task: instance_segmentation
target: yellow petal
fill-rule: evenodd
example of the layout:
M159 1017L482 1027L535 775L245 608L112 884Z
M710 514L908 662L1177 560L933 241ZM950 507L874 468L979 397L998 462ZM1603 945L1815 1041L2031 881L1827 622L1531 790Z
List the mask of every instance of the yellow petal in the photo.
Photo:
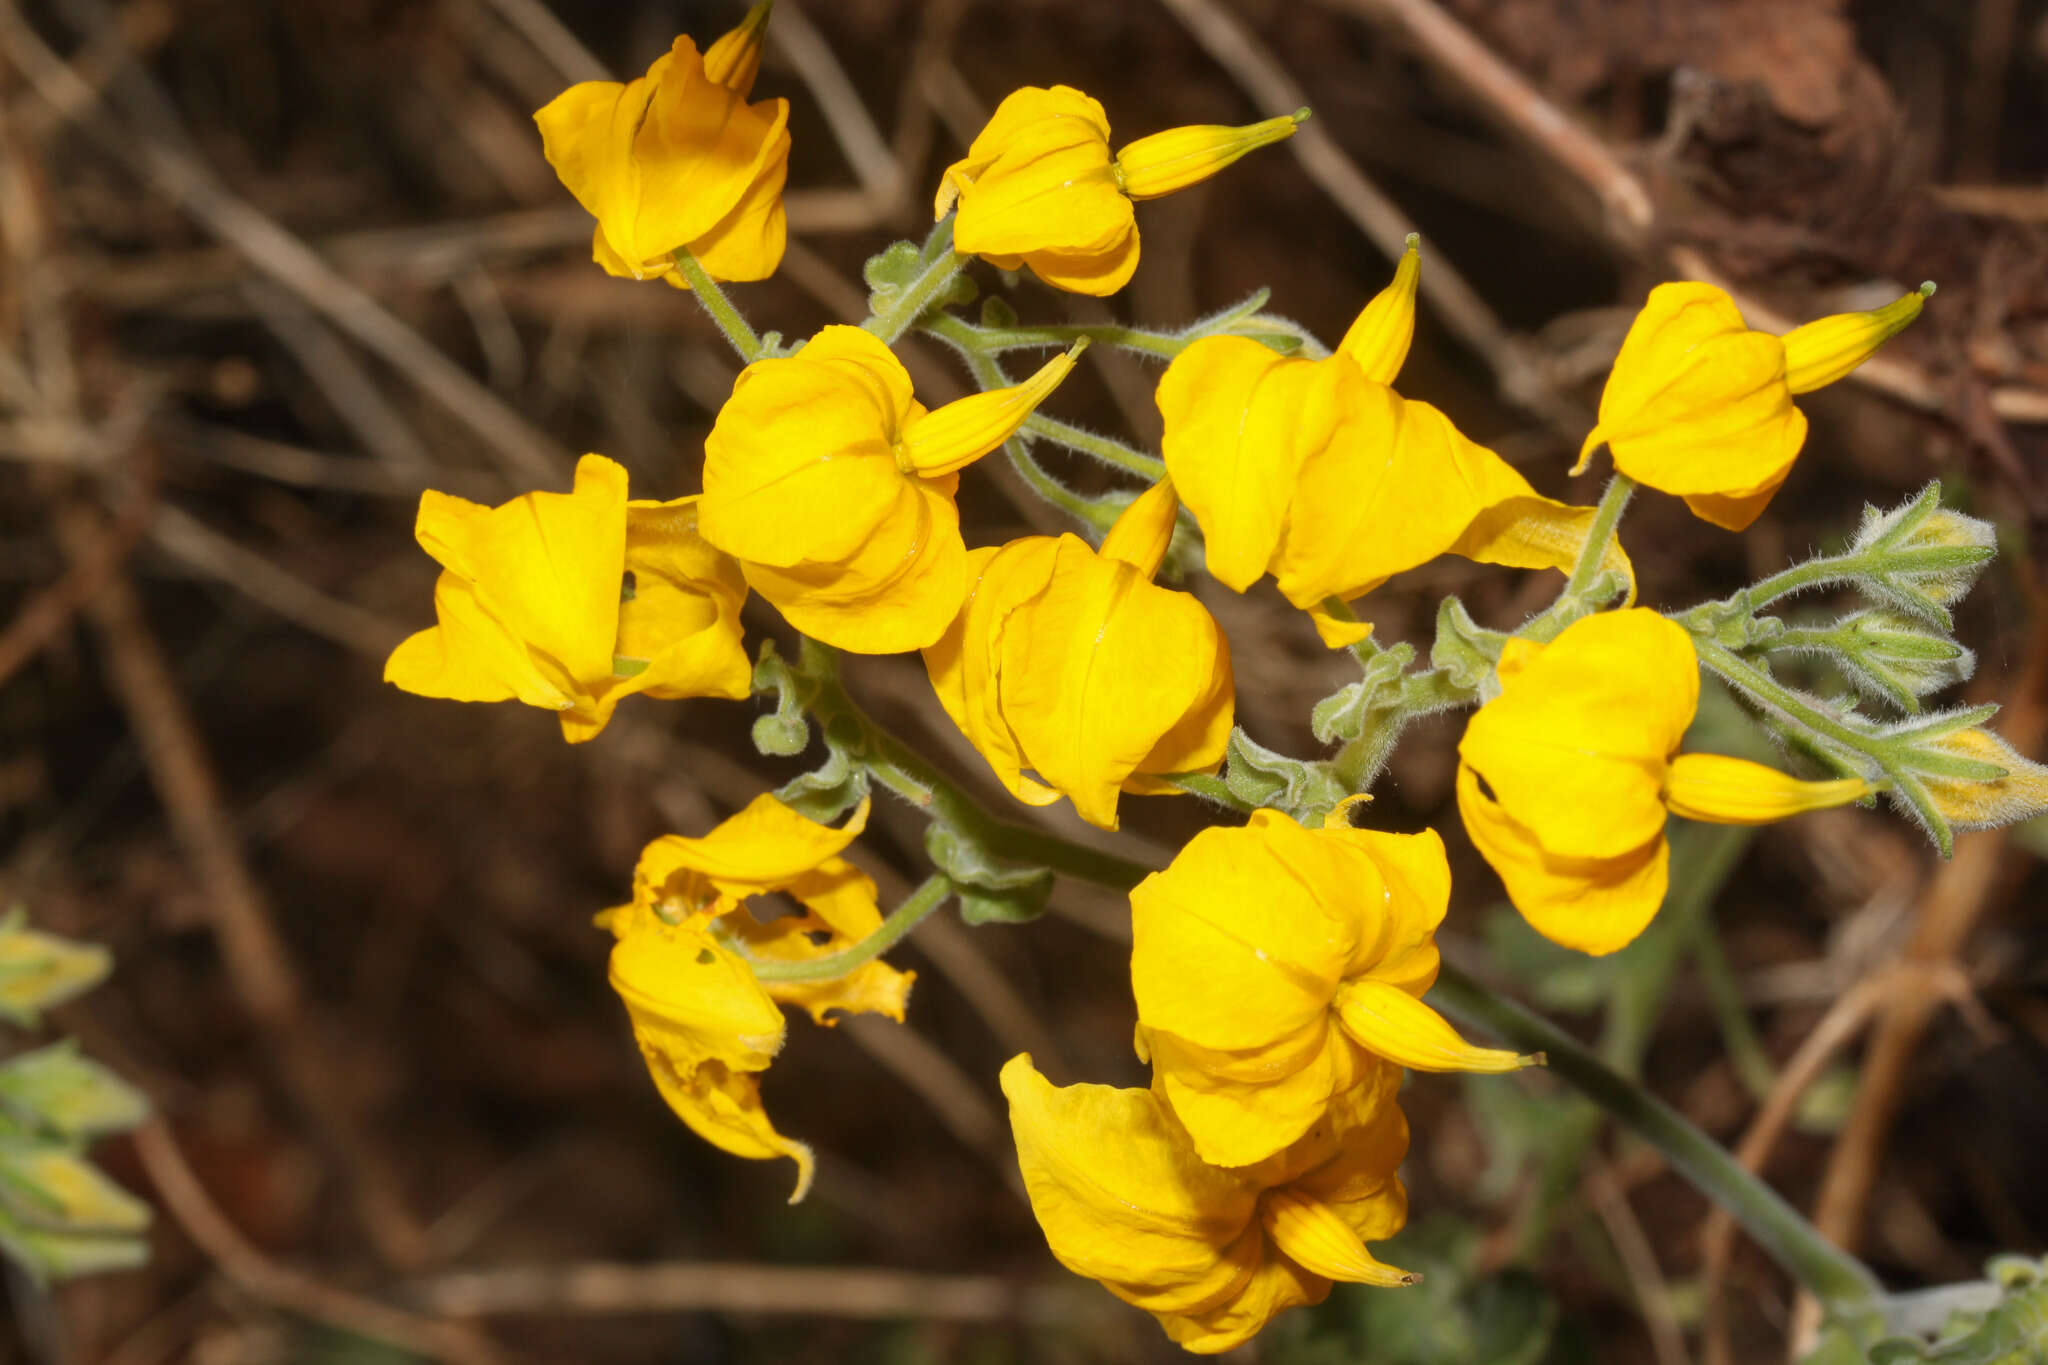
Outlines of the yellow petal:
M1046 120L1069 119L1088 125L1107 147L1109 125L1101 104L1077 90L1061 84L1050 88L1024 87L1012 92L998 106L961 161L949 166L942 177L934 208L934 220L945 217L963 191L971 187L1024 130Z
M1345 982L1334 1001L1345 1032L1364 1048L1407 1069L1434 1072L1459 1071L1502 1074L1541 1062L1539 1057L1518 1055L1508 1051L1476 1047L1464 1041L1436 1011L1397 986L1365 976Z
M1419 237L1411 233L1391 283L1367 304L1341 339L1336 351L1353 359L1366 379L1381 384L1392 384L1408 354L1415 325L1415 302L1419 279Z
M1002 547L977 549L968 553L968 577L972 585L965 603L944 635L922 652L927 672L943 708L1012 794L1031 805L1045 805L1059 800L1059 793L1023 775L1026 764L1021 745L1001 709L997 680L1002 636L1014 611L1040 593L1051 577L1059 543L1051 537L1028 537Z
M648 667L622 684L656 697L672 699L699 696L745 699L751 693L751 664L744 646L740 615L747 589L737 564L705 542L696 530L696 497L667 502L629 504L625 564L635 583L634 597L620 605L617 655L648 661Z
M1197 340L1168 366L1155 395L1164 421L1163 456L1176 490L1205 533L1207 567L1218 580L1241 593L1266 572L1278 546L1303 459L1328 441L1339 416L1339 369L1309 361L1287 360L1248 338L1222 337Z
M787 176L790 141L785 131L769 143L768 150L737 203L704 233L685 244L701 266L716 281L748 282L768 278L777 269L786 250L787 218L783 197ZM787 102L773 101L777 128L786 123ZM680 273L670 269L664 277L669 283L685 289L689 286Z
M1587 616L1538 652L1518 654L1519 668L1502 674L1503 692L1472 716L1458 750L1464 763L1488 784L1500 805L1552 855L1593 859L1624 855L1658 838L1667 816L1662 797L1665 769L1697 707L1698 669L1690 639L1679 626L1646 609L1628 609Z
M1420 1282L1421 1276L1380 1262L1368 1251L1359 1237L1329 1205L1293 1187L1270 1190L1260 1200L1260 1222L1275 1246L1307 1270L1330 1280L1387 1287L1407 1286Z
M1001 147L959 195L954 231L955 250L970 254L1027 254L1050 250L1080 254L1106 253L1119 248L1135 222L1131 202L1118 188L1113 170L1104 126L1080 108L1066 108L1021 122L1009 129Z
M765 32L775 0L757 0L739 24L716 40L703 54L703 67L709 79L730 89L743 98L750 93L759 70Z
M1072 369L1086 341L1048 362L1022 384L975 394L950 402L913 420L904 431L896 452L900 470L927 478L950 474L998 447L1021 427L1036 407L1047 398Z
M1217 1051L1247 1051L1299 1037L1305 1029L1320 1028L1357 942L1359 903L1380 899L1381 888L1375 867L1339 841L1308 831L1272 811L1258 811L1246 827L1204 829L1185 845L1167 870L1150 875L1132 891L1132 982L1140 1019L1147 1027Z
M877 528L904 516L912 484L897 470L893 448L914 404L908 373L880 341L856 327L827 326L795 356L759 361L744 369L705 442L704 495L699 507L700 531L709 542L744 562L777 568L849 560L873 539Z
M575 700L537 670L522 643L483 609L471 584L446 571L436 580L435 605L440 624L407 637L387 659L383 680L418 695L451 700L485 702L519 699L550 710L572 706Z
M1153 579L1164 559L1177 523L1178 501L1170 478L1162 478L1127 507L1105 535L1099 551L1102 558L1131 565L1146 581Z
M1149 1091L1093 1085L1051 1086L1023 1054L1010 1060L1001 1073L1021 1168L1032 1206L1055 1257L1078 1274L1099 1280L1122 1299L1154 1313L1198 1313L1224 1304L1242 1289L1262 1260L1262 1234L1256 1224L1257 1197L1233 1173L1201 1162L1178 1125Z
M776 1132L760 1102L757 1073L766 1069L783 1042L783 1014L744 965L698 926L668 926L646 915L613 947L610 978L627 1007L637 1041L660 1093L681 1120L704 1139L735 1155L758 1159L787 1157L798 1162L798 1181L791 1203L807 1193L814 1166L809 1148Z
M2033 818L2048 810L2048 768L2019 754L2004 738L1988 730L1974 728L1951 733L1934 742L1930 748L1948 757L1993 764L2004 770L2002 776L1978 779L1925 775L1921 779L1935 806L1957 831L1991 828Z
M668 834L645 846L635 877L657 887L682 869L700 874L727 895L744 896L786 889L804 874L837 857L864 830L870 807L865 797L844 826L832 827L810 820L779 801L772 793L763 793L700 839Z
M1556 943L1595 955L1609 954L1631 943L1653 919L1665 895L1668 881L1668 844L1661 831L1641 847L1606 858L1572 858L1548 854L1530 831L1480 788L1478 775L1468 766L1460 766L1456 793L1463 823L1476 848L1499 875L1514 906L1535 929Z
M1129 564L1103 559L1078 538L1062 536L1044 586L1006 619L996 658L998 707L1027 764L1045 785L1069 796L1081 817L1104 828L1116 829L1118 790L1161 741L1189 718L1198 703L1209 707L1197 727L1204 736L1229 729L1228 652L1219 628L1196 598L1149 583Z
M1347 648L1370 637L1374 628L1372 623L1358 620L1347 611L1343 616L1335 613L1329 605L1330 599L1324 599L1304 609L1322 642L1329 649Z
M1713 286L1687 283L1658 285L1630 330L1603 393L1598 423L1582 450L1579 469L1602 440L1609 446L1617 469L1645 485L1676 495L1752 500L1781 484L1804 442L1807 421L1790 400L1784 344L1777 338L1747 329L1728 295ZM1732 517L1739 509L1720 508Z
M1453 548L1480 513L1508 499L1534 496L1528 484L1494 453L1466 439L1442 413L1428 404L1403 399L1387 386L1366 381L1349 358L1336 357L1322 365L1338 377L1343 415L1324 444L1310 452L1296 475L1292 506L1273 566L1283 594L1297 606L1314 612L1326 597L1349 601L1393 574L1413 568Z
M1199 183L1251 151L1291 137L1308 113L1304 111L1240 127L1201 125L1176 128L1136 140L1121 149L1115 157L1124 192L1135 200L1157 197Z
M1769 823L1801 813L1843 805L1862 799L1875 789L1871 783L1859 778L1804 782L1770 767L1744 759L1714 754L1684 754L1672 761L1666 781L1666 798L1672 814L1718 824L1753 825Z
M1071 250L1045 249L1023 253L1009 269L1027 265L1046 285L1070 292L1103 298L1120 290L1134 274L1140 255L1140 236L1134 222L1122 237L1103 247ZM991 255L985 258L1001 266L1001 258Z
M1786 380L1791 393L1802 394L1838 381L1868 359L1887 340L1901 331L1919 315L1925 300L1935 292L1932 282L1884 307L1873 311L1832 315L1804 325L1782 337L1786 358Z
M492 509L430 491L422 497L416 533L422 547L466 586L437 586L437 611L446 610L441 643L446 655L441 681L448 690L485 695L487 676L531 703L561 710L610 679L624 557L626 471L600 455L587 455L579 462L572 494L531 493ZM433 661L422 645L401 646L401 669L423 682ZM515 668L508 647L513 641L527 654L526 667Z
M1419 995L1433 984L1441 961L1433 936L1447 913L1451 887L1451 874L1442 839L1433 829L1409 835L1346 827L1327 829L1324 836L1367 858L1384 891L1377 899L1362 898L1359 907L1360 933L1344 974L1349 978L1367 975Z
M1566 504L1532 494L1508 497L1481 511L1452 545L1452 552L1476 561L1522 568L1553 568L1569 572L1576 563L1598 512L1595 508ZM1636 599L1636 581L1632 563L1617 537L1610 539L1602 557L1600 569L1617 573L1628 583L1623 606L1632 606ZM1698 512L1698 499L1691 500Z
M968 588L965 549L950 481L907 479L895 475L900 494L899 503L844 562L823 561L782 569L741 561L749 585L776 606L793 628L840 649L861 653L894 653L925 648L940 638L957 615Z
M1185 1042L1168 1033L1147 1034L1155 1086L1184 1127L1202 1160L1223 1167L1246 1167L1264 1160L1300 1138L1325 1117L1332 1098L1357 1083L1362 1068L1374 1064L1339 1029L1319 1026L1277 1046L1237 1053L1221 1053Z
M630 83L590 82L574 86L536 114L547 158L568 189L596 217L611 248L635 270L659 275L673 250L706 234L740 203L755 180L787 154L786 105L781 101L750 107L739 94L707 77L692 40L681 36L644 76Z

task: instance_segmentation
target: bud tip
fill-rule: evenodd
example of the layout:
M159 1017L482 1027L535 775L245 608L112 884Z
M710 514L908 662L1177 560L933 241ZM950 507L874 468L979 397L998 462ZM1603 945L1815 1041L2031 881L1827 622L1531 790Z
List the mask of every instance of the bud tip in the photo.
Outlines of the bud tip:
M1423 1274L1419 1272L1405 1272L1402 1277L1400 1283L1404 1286L1412 1286L1422 1283L1424 1278Z
M1291 118L1298 125L1307 121L1311 116L1312 110L1307 106L1302 106L1292 113Z
M1077 359L1090 347L1091 339L1084 336L1076 339L1066 354L1069 359Z
M1419 249L1420 237L1419 233L1411 232L1404 237L1404 245L1407 250L1415 250Z
M1923 298L1932 298L1937 291L1937 283L1931 280L1925 280L1920 285L1917 290Z

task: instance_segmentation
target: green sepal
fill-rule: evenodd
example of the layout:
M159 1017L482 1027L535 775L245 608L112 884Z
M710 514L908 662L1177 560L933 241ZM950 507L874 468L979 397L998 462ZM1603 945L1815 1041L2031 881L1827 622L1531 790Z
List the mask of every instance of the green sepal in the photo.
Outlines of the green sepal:
M1456 687L1477 693L1491 687L1497 692L1494 674L1508 635L1477 626L1457 596L1448 596L1440 603L1430 657L1432 667L1445 672Z
M1028 922L1043 914L1055 879L1051 870L1007 862L991 855L980 844L946 821L936 820L926 828L925 848L935 867L953 881L963 921L971 925Z
M0 1067L0 1107L25 1124L40 1126L68 1138L85 1138L131 1129L147 1117L148 1105L141 1093L107 1068L79 1054L76 1040L66 1039L41 1049L14 1057Z
M23 1028L37 1027L43 1011L69 1000L98 984L112 968L112 955L100 945L78 942L28 928L25 911L17 906L0 919L0 1017Z
M1402 675L1415 658L1414 646L1402 643L1377 651L1362 663L1362 678L1317 702L1311 713L1311 731L1318 740L1327 744L1355 741L1364 735L1376 716L1395 705L1400 698Z
M801 754L810 743L810 729L801 688L789 663L781 657L772 639L762 642L753 675L752 686L755 695L775 695L775 713L757 718L752 727L751 738L757 750L765 756L790 757Z
M1239 727L1234 727L1229 740L1223 780L1233 797L1249 806L1276 808L1305 824L1314 825L1321 816L1350 794L1328 762L1291 759L1256 743Z

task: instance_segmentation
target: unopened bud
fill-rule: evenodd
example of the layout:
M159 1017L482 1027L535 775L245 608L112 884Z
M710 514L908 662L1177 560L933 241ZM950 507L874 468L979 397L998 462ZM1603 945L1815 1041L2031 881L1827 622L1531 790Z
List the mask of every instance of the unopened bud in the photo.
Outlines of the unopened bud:
M738 25L715 41L703 54L703 64L706 77L716 84L726 86L743 99L749 95L761 65L763 41L774 0L758 0Z
M1154 198L1193 185L1223 169L1250 151L1289 138L1310 113L1305 107L1293 114L1246 126L1195 125L1167 130L1130 143L1118 152L1115 165L1120 187L1132 199Z
M1887 512L1867 507L1850 552L1866 559L1869 569L1855 577L1858 589L1904 612L1948 630L1953 624L1947 608L1967 593L1996 551L1994 527L1988 522L1940 506L1940 484L1931 482L1911 501Z
M1824 317L1787 333L1782 339L1785 348L1787 385L1794 394L1809 392L1843 378L1869 358L1887 340L1909 325L1919 314L1926 299L1936 292L1931 280L1887 306L1875 310Z

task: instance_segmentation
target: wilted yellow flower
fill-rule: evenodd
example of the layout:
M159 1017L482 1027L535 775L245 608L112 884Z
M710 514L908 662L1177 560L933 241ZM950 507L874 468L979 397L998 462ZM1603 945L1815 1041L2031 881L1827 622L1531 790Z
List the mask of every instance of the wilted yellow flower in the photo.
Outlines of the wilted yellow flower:
M672 699L705 695L744 700L751 692L751 675L739 615L747 590L736 565L696 534L697 499L628 502L626 471L601 455L585 455L578 465L572 494L529 493L493 509L432 490L422 496L416 532L420 544L444 568L434 592L438 625L410 636L388 657L384 679L419 695L465 701L516 700L559 713L564 736L575 743L601 732L621 698L637 693Z
M1510 1052L1470 1047L1420 996L1434 983L1440 960L1433 936L1447 909L1451 874L1437 834L1397 835L1350 828L1341 806L1323 829L1311 831L1272 809L1255 811L1245 827L1210 827L1188 842L1165 871L1150 875L1132 891L1132 971L1141 1052L1149 1053L1157 1086L1206 1162L1235 1167L1263 1160L1309 1131L1338 1098L1377 1078L1385 1063L1427 1071L1507 1071L1528 1063Z
M1575 473L1583 469L1600 443L1608 444L1617 470L1650 487L1682 497L1697 516L1727 529L1742 531L1758 517L1788 475L1806 437L1807 422L1791 398L1843 378L1919 315L1931 283L1878 310L1825 317L1779 337L1749 329L1726 291L1702 282L1657 285L1623 342L1601 400L1598 423L1586 439Z
M806 1008L819 1023L831 1024L826 1011L878 1012L901 1022L913 976L871 959L840 979L762 983L745 960L803 961L845 951L880 927L874 882L839 856L866 825L866 802L842 828L818 825L765 794L700 840L668 835L647 845L636 868L633 902L600 913L598 923L615 934L609 977L628 1008L634 1034L659 1091L678 1117L699 1135L728 1152L751 1158L789 1157L799 1164L795 1203L807 1192L814 1168L810 1149L776 1132L761 1103L758 1078L782 1046L786 1028L777 1001ZM783 891L806 911L763 923L741 910L747 897Z
M1725 824L1759 824L1858 800L1874 789L1862 778L1804 782L1757 763L1725 756L1676 752L1697 710L1699 683L1696 654L1686 631L1651 610L1631 609L1591 616L1574 623L1547 645L1510 639L1497 666L1502 693L1474 714L1461 741L1457 797L1468 834L1505 883L1510 899L1534 927L1558 944L1602 955L1626 946L1647 926L1664 898L1668 877L1667 815Z
M1357 1089L1296 1143L1256 1166L1230 1170L1204 1163L1173 1114L1152 1091L1095 1085L1051 1086L1021 1054L1001 1074L1027 1192L1053 1254L1074 1273L1099 1280L1120 1298L1155 1315L1170 1337L1190 1352L1214 1354L1244 1343L1281 1311L1324 1301L1334 1281L1392 1287L1420 1278L1378 1261L1365 1246L1399 1232L1406 1219L1406 1192L1395 1174L1408 1146L1408 1126L1394 1098L1400 1074L1391 1066Z
M1163 452L1169 473L1205 533L1208 569L1220 581L1239 592L1270 571L1289 602L1310 613L1325 642L1334 647L1362 639L1371 628L1330 615L1324 601L1357 598L1389 577L1447 552L1514 567L1570 569L1592 522L1593 510L1545 499L1497 455L1466 438L1430 404L1406 400L1389 388L1412 338L1418 253L1411 244L1390 287L1366 306L1333 355L1322 361L1285 358L1248 337L1213 337L1195 342L1169 364L1155 396L1164 420ZM1606 564L1634 580L1627 558L1615 545Z
M610 274L634 279L663 278L680 287L688 286L674 268L673 252L686 247L715 280L759 280L773 273L785 250L786 218L782 198L790 143L785 99L748 104L771 0L760 0L740 26L719 40L701 58L691 38L681 35L642 77L627 83L596 81L574 85L535 114L548 160L571 193L597 219L592 258Z
M1213 769L1223 759L1235 713L1228 645L1212 617L1193 596L1151 583L1171 538L1177 505L1170 484L1162 481L1125 510L1098 552L1074 535L1028 538L968 553L969 597L946 635L923 652L933 686L948 713L1017 798L1038 806L1068 795L1084 820L1114 830L1120 790L1161 795L1179 790L1149 775Z
M959 252L981 255L1005 270L1029 266L1045 283L1073 292L1107 296L1127 283L1139 259L1139 238L1132 201L1163 195L1205 179L1253 149L1289 137L1307 112L1242 127L1189 126L1141 138L1111 156L1107 116L1098 102L1071 87L1021 88L1004 99L962 159L947 168L935 199L934 217L941 218L958 203L953 245Z
M929 412L914 399L909 374L883 343L858 327L828 326L794 356L757 361L742 371L707 440L700 522L706 540L740 560L747 581L798 629L830 645L867 654L923 648L943 635L968 592L967 555L953 501L959 469L1002 444L1071 370L1077 351L1055 358L1024 384L962 398Z

